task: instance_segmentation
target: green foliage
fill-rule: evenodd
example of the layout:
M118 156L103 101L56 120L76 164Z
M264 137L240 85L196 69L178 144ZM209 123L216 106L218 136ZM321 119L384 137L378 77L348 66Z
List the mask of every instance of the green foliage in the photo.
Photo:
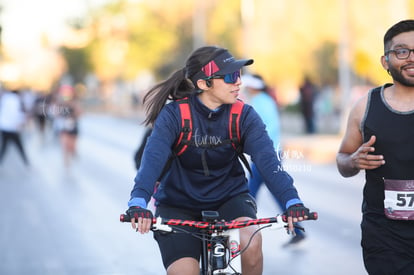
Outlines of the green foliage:
M121 79L130 80L135 78L140 72L149 70L163 75L163 68L176 66L180 62L179 66L183 66L182 57L178 49L185 48L185 56L189 53L191 42L191 22L188 17L183 17L177 22L178 15L173 16L174 20L170 16L166 16L163 9L142 3L129 3L125 1L112 3L93 12L93 16L89 28L93 29L93 36L89 44L84 50L90 61L93 69L99 77L105 80Z
M73 78L75 82L82 82L85 75L90 71L91 67L89 62L89 58L86 50L82 49L62 47L61 52L66 60L67 64L67 71Z
M317 82L323 85L335 85L338 81L338 62L337 58L338 54L337 51L338 45L332 42L326 41L325 43L321 44L320 48L316 49L314 54L315 62L315 68L312 73L310 70L307 74L311 75L313 79L317 80ZM313 68L308 68L311 70Z
M379 84L386 76L386 72L382 70L378 61L381 51L383 34L396 18L388 14L392 1L381 0L382 5L373 5L374 1L341 1L319 0L312 1L268 0L208 0L143 0L139 1L115 0L90 11L87 18L73 20L71 24L74 29L87 29L91 34L90 41L85 47L75 50L78 56L74 57L75 53L65 53L71 73L76 73L78 78L89 70L94 71L103 80L112 81L116 79L132 80L144 71L150 71L158 78L164 78L175 70L183 67L186 58L193 49L195 35L200 36L208 44L218 45L227 48L237 57L253 57L256 63L249 70L262 74L271 86L281 86L291 90L300 83L304 74L309 74L321 85L336 85L338 81L338 46L345 30L348 38L351 73L358 76L354 79L365 79ZM242 2L251 4L249 24L245 23L241 11ZM408 1L404 10L406 18L413 14L414 4ZM202 25L201 29L193 30L195 18ZM365 10L372 10L368 16Z

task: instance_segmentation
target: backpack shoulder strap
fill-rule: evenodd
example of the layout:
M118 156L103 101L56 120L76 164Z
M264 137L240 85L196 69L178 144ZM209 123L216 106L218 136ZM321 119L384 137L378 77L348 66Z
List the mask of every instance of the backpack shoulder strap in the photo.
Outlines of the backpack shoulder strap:
M237 149L237 145L241 143L240 130L239 125L241 113L244 105L244 102L240 100L237 100L231 107L229 119L229 131L230 139L234 148Z
M178 156L182 154L187 148L192 136L192 122L190 106L188 97L185 98L177 100L177 102L179 105L180 112L181 118L181 131L174 149L175 154Z
M232 145L236 151L240 159L251 175L252 175L252 172L248 161L243 152L243 146L241 141L240 126L239 128L241 114L243 109L244 103L242 100L238 99L231 107L229 121L229 132L230 138Z
M164 167L158 180L159 181L162 179L169 169L171 165L173 158L182 154L183 154L191 140L192 134L192 123L191 112L189 104L189 99L187 97L180 99L175 100L179 105L181 121L181 130L173 149L173 156L170 157Z

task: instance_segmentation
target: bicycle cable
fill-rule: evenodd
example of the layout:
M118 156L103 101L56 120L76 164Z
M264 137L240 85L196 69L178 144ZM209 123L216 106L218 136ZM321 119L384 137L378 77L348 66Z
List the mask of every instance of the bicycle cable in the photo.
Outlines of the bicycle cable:
M233 271L237 273L237 272L231 265L231 261L237 257L241 256L241 254L245 252L250 245L254 236L260 231L264 229L273 226L271 225L264 225L266 226L262 226L255 230L250 237L248 242L245 247L241 250L233 257L228 261L228 265Z

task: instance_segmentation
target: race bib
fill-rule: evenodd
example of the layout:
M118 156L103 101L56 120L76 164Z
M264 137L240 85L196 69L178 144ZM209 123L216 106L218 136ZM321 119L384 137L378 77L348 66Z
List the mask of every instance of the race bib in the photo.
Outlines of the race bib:
M384 212L387 218L395 220L414 220L414 180L398 180L384 179L385 194L384 205Z

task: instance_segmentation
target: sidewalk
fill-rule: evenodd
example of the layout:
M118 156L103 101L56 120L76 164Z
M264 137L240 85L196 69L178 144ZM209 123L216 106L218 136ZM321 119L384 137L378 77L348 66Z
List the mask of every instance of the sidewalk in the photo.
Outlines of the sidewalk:
M338 135L332 135L314 134L316 135L292 136L288 136L290 135L283 136L283 151L290 155L298 156L296 158L302 158L315 163L334 163L336 158L336 154L338 150L342 138Z
M338 132L334 128L338 126L339 122L334 119L327 121L319 121L318 128L318 133L314 134L303 134L303 122L300 114L282 113L281 116L281 127L283 152L289 157L305 159L306 160L317 163L335 163L336 154L339 148L343 136L334 132Z

